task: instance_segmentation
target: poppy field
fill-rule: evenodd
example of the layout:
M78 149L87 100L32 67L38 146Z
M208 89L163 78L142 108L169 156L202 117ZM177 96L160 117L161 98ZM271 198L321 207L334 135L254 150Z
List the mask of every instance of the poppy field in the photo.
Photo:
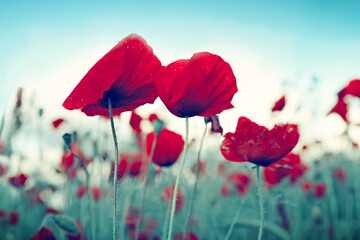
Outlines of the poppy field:
M337 137L341 146L341 151L331 151L322 140L307 141L303 136L306 123L293 117L280 121L278 117L289 111L287 91L269 109L269 122L264 126L246 116L239 115L225 120L237 126L232 131L224 132L222 113L236 109L233 96L247 90L239 89L231 64L217 54L204 51L195 53L187 59L179 59L165 66L145 39L137 34L131 34L125 37L99 59L73 86L65 100L57 103L72 114L82 112L75 117L97 119L95 124L73 124L72 120L62 117L48 121L45 117L46 109L35 106L26 94L27 88L18 89L0 123L0 239L63 240L137 239L146 240L248 239L285 240L316 239L351 240L360 239L360 187L358 183L359 163L359 120L349 116L349 110L359 108L360 92L360 79L350 79L344 87L333 93L338 99L334 106L329 105L328 114L322 118L335 117L345 128ZM156 101L161 101L165 109L149 113L143 110ZM182 123L181 131L169 123L177 119ZM170 112L172 118L163 117L162 110ZM201 132L194 138L190 131ZM294 115L301 111L300 107L294 111ZM122 118L126 112L131 118ZM56 142L55 146L50 146L48 142Z

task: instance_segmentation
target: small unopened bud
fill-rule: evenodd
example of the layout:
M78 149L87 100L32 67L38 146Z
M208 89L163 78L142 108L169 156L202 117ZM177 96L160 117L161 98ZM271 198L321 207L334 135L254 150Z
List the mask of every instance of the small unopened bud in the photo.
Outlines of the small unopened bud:
M71 142L71 134L67 133L66 132L63 136L64 141L66 145L70 146Z
M39 108L38 113L39 117L42 117L44 110L41 108Z
M70 234L75 236L79 233L79 229L74 219L66 215L53 215L52 218L55 224L62 229Z
M154 120L153 124L154 126L154 130L156 134L159 134L161 131L164 125L164 124L165 123L160 120Z
M211 122L211 117L204 117L204 120L205 124L209 124L207 123Z

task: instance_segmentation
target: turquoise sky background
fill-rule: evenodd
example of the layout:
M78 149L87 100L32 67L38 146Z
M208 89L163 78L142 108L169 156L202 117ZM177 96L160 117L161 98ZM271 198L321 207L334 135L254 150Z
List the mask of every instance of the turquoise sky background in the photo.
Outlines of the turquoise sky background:
M60 107L63 101L77 83L93 64L119 41L130 33L137 33L145 38L164 65L181 58L190 58L194 52L207 51L218 54L230 63L237 78L239 91L234 100L235 110L230 111L231 116L246 115L264 123L269 117L269 109L275 100L285 92L291 95L289 103L307 105L316 105L319 114L324 115L336 101L335 93L351 79L360 77L360 1L291 1L285 0L271 1L105 1L8 1L0 0L0 80L1 94L0 111L11 105L18 86L23 86L28 94L37 91L37 104L49 109L49 117L62 114L71 116ZM314 76L320 80L318 91L311 96L305 94ZM150 111L157 107L163 108L159 102L155 107L149 107ZM227 130L233 130L234 121L229 126ZM287 82L286 88L280 83Z

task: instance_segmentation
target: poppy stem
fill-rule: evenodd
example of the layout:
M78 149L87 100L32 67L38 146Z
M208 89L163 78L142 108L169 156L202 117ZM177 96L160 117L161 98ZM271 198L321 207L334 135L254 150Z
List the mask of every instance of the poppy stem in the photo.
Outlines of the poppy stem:
M258 236L258 240L261 240L262 238L264 222L264 206L262 190L261 186L260 175L260 165L256 165L257 182L258 188L259 199L260 211L260 227Z
M240 205L238 208L236 213L231 224L226 236L225 239L226 240L230 239L230 237L234 228L241 211L241 210L243 206L245 197L243 197Z
M94 229L92 225L92 220L94 220L95 219L93 215L92 207L92 203L90 195L90 175L84 162L81 158L80 156L73 152L70 145L66 144L67 146L67 147L73 156L74 156L78 159L82 166L86 175L86 182L87 192L88 206L88 210L90 214L90 224L89 222L90 230L89 232L90 236L90 240L94 238L92 237L96 234L93 231Z
M183 157L181 163L180 171L176 179L175 185L172 202L171 209L170 219L168 233L167 239L170 240L172 239L172 232L174 215L175 215L176 202L178 190L178 188L180 180L184 166L185 161L187 152L188 144L189 125L189 121L188 117L185 117L186 127L185 140Z
M114 169L113 188L113 240L117 239L116 238L116 228L117 230L116 222L117 212L116 205L117 199L116 195L117 183L117 177L118 167L119 155L118 144L115 129L114 123L112 109L112 105L111 100L112 99L108 98L108 104L110 120L111 127L113 138L115 150L115 164Z
M192 190L189 206L186 217L184 226L183 233L184 238L186 238L186 235L188 224L192 210L193 203L195 196L196 191L197 189L199 174L200 156L203 144L207 130L207 124L205 121L205 128L202 136L198 153L197 157L196 168L196 173L194 186Z
M171 210L171 206L169 206L171 205L167 206L165 217L163 225L162 233L162 237L161 240L166 240L167 235L166 237L168 226L168 221L170 214Z
M136 226L136 232L135 239L138 239L141 225L141 217L142 215L145 202L146 191L147 185L147 181L149 170L153 157L157 140L158 134L155 134L153 143L152 144L151 152L149 158L147 169L146 169L143 183L141 197L141 203L138 218L138 222ZM143 149L144 151L146 150L144 149Z

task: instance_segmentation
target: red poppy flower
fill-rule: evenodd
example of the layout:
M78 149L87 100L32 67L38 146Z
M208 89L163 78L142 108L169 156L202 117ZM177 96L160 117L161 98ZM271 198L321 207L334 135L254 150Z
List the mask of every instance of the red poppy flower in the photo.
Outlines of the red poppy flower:
M21 173L15 176L11 177L8 178L8 182L15 187L22 187L24 186L26 182L28 177L25 174Z
M285 95L283 96L278 100L275 103L272 109L272 112L278 111L282 111L285 106L286 102Z
M316 183L314 186L315 193L315 197L320 198L324 197L326 193L327 186L326 183Z
M179 117L190 117L197 116L209 117L219 113L226 109L232 108L231 102L233 95L237 92L236 79L229 64L224 61L221 57L207 52L201 52L193 55L191 59L181 60L176 61L170 64L166 67L162 67L154 76L154 83L161 99L171 113Z
M57 119L52 122L52 124L55 129L59 127L65 120L61 118Z
M142 119L143 118L139 115L134 112L136 111L132 111L131 114L130 121L130 125L136 134L137 133L141 133L141 129L140 126Z
M9 224L12 225L17 225L19 220L19 213L15 212L10 212L9 215Z
M30 238L30 240L56 240L55 236L54 236L53 232L50 228L44 227L42 227L35 235Z
M142 166L142 162L141 160L137 160L133 162L130 167L129 173L132 177L136 177L140 175Z
M206 161L200 160L199 163L199 175L201 176L205 174L206 165ZM191 169L194 174L196 174L196 171L197 165L195 162Z
M338 93L338 97L341 98L346 97L344 96L349 95L360 98L360 79L353 79L355 80L351 80L347 86Z
M102 194L101 189L98 187L93 187L95 188L91 188L90 191L92 195L93 198L96 202L99 201Z
M80 222L76 221L75 221L78 228L78 230L79 230L77 235L72 235L69 233L66 234L67 239L70 240L81 240L82 238L82 226Z
M170 166L177 160L181 153L183 149L184 145L184 141L181 135L180 135L165 128L163 128L158 135L157 138L156 144L152 161L156 164L162 167L166 167ZM155 132L152 132L147 135L146 139L147 143L147 151L148 157L150 154L155 135Z
M302 182L301 184L301 188L303 192L308 193L313 188L313 184L310 182Z
M121 155L118 166L117 176L117 180L119 180L123 178L125 176L127 169L128 162L127 157L126 155ZM112 180L113 180L113 176L115 169L114 171L115 166L114 162L112 162L111 175L109 179Z
M186 237L185 240L198 240L200 239L196 234L192 233L186 233ZM174 240L183 240L183 233L179 233L177 234L174 235Z
M336 104L330 111L328 114L328 115L332 113L336 113L346 122L348 122L347 115L348 109L348 105L345 101L344 98L338 98L338 100Z
M141 231L140 230L139 235L137 240L154 240L154 238L150 238L149 233L147 230L142 230L144 231ZM131 231L130 233L129 231L129 235L130 239L135 240L136 235L136 231Z
M226 182L224 182L221 187L220 189L220 193L224 196L228 196L229 194L229 190L228 183Z
M221 162L218 164L218 175L220 176L224 176L226 173L226 167L225 163Z
M61 212L60 211L50 207L47 207L46 209L46 213L49 214L58 215L56 214L61 214Z
M5 175L7 171L7 167L4 165L0 163L0 177Z
M150 220L148 221L146 229L149 231L156 230L159 226L159 224L157 220L151 219L153 220Z
M83 185L79 187L76 192L76 195L80 198L84 197L87 193L87 186L85 185Z
M88 116L100 115L103 116L109 116L108 103L108 98L111 99L114 115L119 115L121 112L134 110L136 108L147 103L153 103L158 96L150 76L162 65L154 54L152 49L143 38L135 34L131 34L122 40L95 64L88 72L63 103L63 107L69 110L80 109Z
M344 182L346 179L346 174L345 169L344 169L340 167L339 167L335 169L334 168L333 175L339 182Z
M7 213L3 210L0 210L0 219L3 218L6 214Z
M267 166L279 160L292 150L298 142L299 136L296 125L286 125L280 126L276 125L272 130L270 130L251 121L245 117L239 117L235 133L226 133L220 148L223 155L228 161L243 162L248 161L261 166Z
M307 169L307 167L301 162L300 155L292 153L288 153L285 157L278 161L265 168L264 169L264 179L268 185L270 187L277 184L281 182L282 179L289 176L290 180L290 183L295 183L299 178L303 176Z
M165 203L171 204L174 192L175 186L173 185L168 187L167 187L163 189L162 194L162 201L167 202ZM176 203L175 213L177 213L183 208L184 204L184 196L181 189L179 187L178 189Z
M251 179L249 175L245 173L241 172L234 172L230 174L230 179L232 183L235 187L238 194L241 195L246 195L248 189L249 189L251 181Z
M136 229L136 226L138 221L138 217L135 215L131 213L127 213L126 218L126 224L128 229L132 231Z

